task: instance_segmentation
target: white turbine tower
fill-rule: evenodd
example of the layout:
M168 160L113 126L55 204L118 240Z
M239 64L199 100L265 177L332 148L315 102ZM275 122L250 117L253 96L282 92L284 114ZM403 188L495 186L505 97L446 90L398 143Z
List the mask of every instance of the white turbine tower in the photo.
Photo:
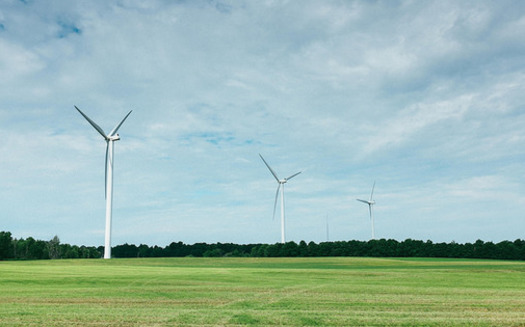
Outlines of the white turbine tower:
M368 204L371 223L372 229L372 239L375 239L374 228L373 212L372 207L375 203L376 202L372 199L375 186L375 180L374 182L370 196L368 200L357 199L357 201L359 201Z
M112 209L113 183L113 159L114 141L120 140L119 134L116 134L118 130L131 113L131 110L114 129L107 135L98 125L82 112L79 108L75 106L78 111L104 138L107 144L106 147L105 172L105 187L106 209L106 219L105 240L104 259L111 259L111 231Z
M277 175L265 160L260 153L259 155L278 183L278 187L276 192L274 205L273 212L273 218L275 218L275 213L279 192L282 185L281 200L281 243L285 243L285 213L284 190L284 185L287 181L300 174L301 171L294 174L288 177L283 179L279 179Z

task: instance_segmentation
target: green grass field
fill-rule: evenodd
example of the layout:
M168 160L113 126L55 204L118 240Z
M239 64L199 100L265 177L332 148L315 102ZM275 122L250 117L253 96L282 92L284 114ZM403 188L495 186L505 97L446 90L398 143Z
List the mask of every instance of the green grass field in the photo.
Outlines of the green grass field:
M319 326L525 326L525 262L467 260L339 258L167 258L157 259L72 260L0 262L0 326L231 326L254 325Z

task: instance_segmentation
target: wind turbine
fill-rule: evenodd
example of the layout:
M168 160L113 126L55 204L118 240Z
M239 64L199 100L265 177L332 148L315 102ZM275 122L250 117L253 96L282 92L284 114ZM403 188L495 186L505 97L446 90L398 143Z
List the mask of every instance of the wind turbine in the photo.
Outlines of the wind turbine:
M330 240L329 233L329 229L328 214L326 217L326 237L328 243Z
M368 204L369 208L370 217L372 229L372 239L375 239L374 228L374 224L372 207L375 203L376 202L372 199L375 186L375 181L374 181L371 193L369 199L369 200L356 199L359 201Z
M111 259L111 231L112 209L113 183L113 163L114 141L120 140L119 134L116 133L120 127L131 113L131 110L113 129L108 135L93 121L76 106L75 107L78 111L104 138L106 142L105 176L105 187L106 209L106 219L105 240L104 259Z
M275 218L276 205L278 200L279 192L282 185L281 200L281 243L285 243L285 216L284 193L284 184L289 180L301 173L300 171L288 177L283 179L279 179L277 175L274 171L264 159L260 153L259 155L267 167L278 183L278 187L276 192L274 205L273 212L273 218Z

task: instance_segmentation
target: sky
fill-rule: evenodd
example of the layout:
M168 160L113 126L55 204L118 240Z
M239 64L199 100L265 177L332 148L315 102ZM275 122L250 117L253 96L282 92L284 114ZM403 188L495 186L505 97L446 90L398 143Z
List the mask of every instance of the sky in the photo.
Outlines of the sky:
M277 183L258 155L262 154L281 179L302 171L285 185L286 241L316 242L371 239L371 225L367 205L355 200L368 198L375 181L374 205L375 238L458 243L525 239L525 12L525 1L297 1L275 0L247 1L143 1L121 0L99 1L59 1L7 0L0 2L0 228L16 237L49 240L57 235L63 243L96 246L104 244L105 213L104 182L105 141L74 108L75 104L108 133L130 110L134 110L119 130L121 140L115 143L112 244L143 244L165 246L172 242L197 243L276 243L280 241L280 216L272 217Z

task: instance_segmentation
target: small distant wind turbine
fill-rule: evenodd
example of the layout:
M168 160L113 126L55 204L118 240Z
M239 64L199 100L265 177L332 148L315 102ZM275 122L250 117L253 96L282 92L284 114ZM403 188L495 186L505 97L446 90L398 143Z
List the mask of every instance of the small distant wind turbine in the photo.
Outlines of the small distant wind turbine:
M375 186L375 180L374 182L370 196L369 200L356 199L359 201L368 204L371 223L372 229L372 239L375 239L374 228L374 224L372 207L375 203L376 202L372 199Z
M326 237L328 243L330 240L329 233L329 229L328 214L326 217Z
M118 130L131 113L131 110L112 131L107 135L101 128L77 107L75 106L77 110L104 138L107 144L106 147L105 172L105 187L106 209L106 219L105 240L104 259L111 259L111 231L112 209L113 183L113 163L114 141L120 140L119 134L116 134Z
M260 153L259 155L267 167L278 183L278 187L276 192L274 205L273 212L273 218L275 218L275 214L277 202L280 190L282 185L281 200L281 243L285 243L285 213L284 190L284 185L287 181L300 174L301 171L294 174L288 177L283 179L279 179L277 175L274 171L264 159Z

